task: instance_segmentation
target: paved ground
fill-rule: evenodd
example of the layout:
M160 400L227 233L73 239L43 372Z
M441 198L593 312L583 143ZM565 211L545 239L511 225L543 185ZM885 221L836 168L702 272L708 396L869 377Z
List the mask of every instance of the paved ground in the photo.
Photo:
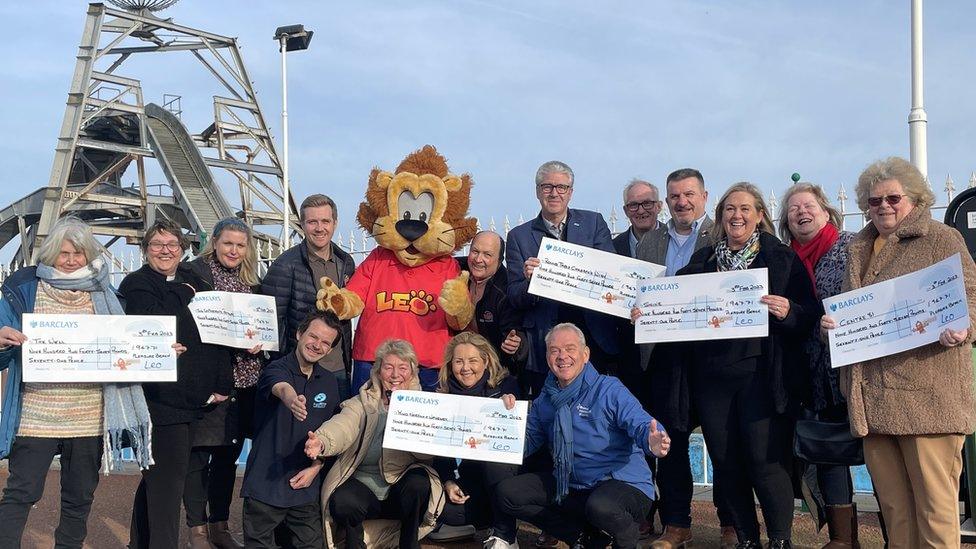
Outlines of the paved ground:
M89 523L89 536L85 547L93 549L113 549L124 548L128 535L128 526L133 495L139 479L138 474L103 477L98 487ZM57 525L59 483L57 470L51 470L43 498L31 512L23 545L25 549L53 547L53 533ZM704 548L718 546L719 528L707 490L699 490L694 505L694 546ZM797 547L817 549L826 542L826 531L818 533L814 531L813 519L799 512L794 519L794 540ZM861 544L866 548L882 546L877 520L873 513L861 513ZM530 549L537 531L524 523L520 529L519 540L521 546ZM241 500L236 498L232 512L231 531L241 532ZM480 548L480 544L470 542L444 545L424 544L425 549L444 547L454 549L469 549ZM7 472L5 467L0 467L0 488L6 485ZM873 503L869 500L862 502L862 508L870 509ZM962 547L976 548L975 544Z

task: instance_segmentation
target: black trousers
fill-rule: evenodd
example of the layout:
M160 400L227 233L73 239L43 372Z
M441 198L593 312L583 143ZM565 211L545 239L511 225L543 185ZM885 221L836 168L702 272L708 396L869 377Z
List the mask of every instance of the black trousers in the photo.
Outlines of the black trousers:
M170 425L152 425L152 452L154 463L149 469L142 472L142 479L136 491L131 520L129 549L171 549L179 546L180 515L181 505L191 450L190 423Z
M0 549L16 549L21 547L21 540L30 509L42 496L48 471L54 457L60 453L61 510L59 523L55 533L55 545L56 549L81 548L87 533L87 521L97 484L103 449L102 437L60 438L16 437L8 457L9 477L0 502Z
M603 481L591 490L571 490L561 503L555 503L556 483L553 473L527 473L501 482L496 490L497 506L500 511L511 516L528 522L572 546L581 533L596 534L603 532L613 538L614 547L624 549L637 548L639 536L639 524L646 516L651 504L650 498L638 489L624 482L616 480ZM605 541L601 541L601 548L606 546ZM513 538L505 541L514 542Z
M365 549L363 522L370 519L397 519L401 522L399 545L400 549L420 549L420 543L418 537L420 523L426 511L431 494L430 480L426 471L421 468L415 468L404 474L389 490L386 499L380 501L370 489L354 478L349 478L335 490L329 501L331 516L337 527L345 531L347 549Z
M850 505L853 500L853 485L849 466L816 465L818 485L826 505ZM849 422L846 403L842 403L825 409L818 412L818 420L834 422Z
M183 504L186 511L187 526L192 527L228 520L237 470L236 462L242 451L243 439L239 439L236 444L224 446L193 447L190 455L183 496Z
M320 506L318 502L292 507L278 507L266 504L252 498L244 498L243 508L244 536L244 545L250 549L276 549L280 546L276 541L276 532L283 530L290 534L290 547L297 549L322 549L324 545Z
M494 495L498 485L502 481L516 476L519 466L509 464L464 460L458 468L458 484L469 498L465 503L460 505L452 503L445 495L445 505L440 518L441 522L453 526L472 524L479 528L491 526L494 535L507 540L514 540L517 534L516 519L497 509L497 501Z
M776 413L768 380L763 372L751 371L747 363L744 368L736 365L693 372L693 403L699 413L703 432L713 466L716 497L722 499L731 513L740 540L759 540L759 528L753 495L753 489L759 500L769 539L790 539L794 505L793 488L790 473L792 458L792 421L786 416Z

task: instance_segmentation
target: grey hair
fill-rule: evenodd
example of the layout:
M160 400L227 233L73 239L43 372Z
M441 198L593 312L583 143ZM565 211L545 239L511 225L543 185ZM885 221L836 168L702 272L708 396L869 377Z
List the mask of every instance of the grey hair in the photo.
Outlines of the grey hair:
M575 324L568 322L564 322L556 325L548 331L544 339L547 348L555 332L562 330L572 331L579 339L581 346L586 346L585 336L581 330Z
M925 208L932 206L935 202L934 194L925 181L924 177L918 169L908 161L899 157L890 157L886 159L877 161L868 166L859 177L855 192L859 209L865 212L869 209L868 200L871 190L876 184L889 180L897 180L901 185L905 193L914 206Z
M566 174L569 178L569 184L572 186L574 182L574 174L572 169L566 164L560 161L552 160L541 165L536 172L535 181L536 185L541 185L547 175L554 173L561 173Z
M655 185L645 180L634 178L626 185L623 191L623 201L626 205L628 193L636 187L641 185L645 185L653 191L658 200L660 197L659 189Z
M817 202L823 210L827 212L829 222L839 229L842 227L843 222L842 217L838 210L830 204L826 194L821 186L807 182L798 182L788 188L782 199L779 212L777 229L781 240L786 244L790 244L794 234L790 233L788 216L789 200L796 194L805 192L812 194Z
M61 251L62 244L66 241L70 243L77 249L85 254L88 264L105 252L104 246L95 239L90 227L84 221L74 216L68 216L60 219L56 222L48 236L44 240L38 250L38 262L50 266L54 265Z
M415 351L412 345L407 341L400 339L389 339L381 343L375 352L375 356L374 363L371 370L371 374L378 374L384 359L391 354L407 362L411 365L413 378L418 376L418 359Z

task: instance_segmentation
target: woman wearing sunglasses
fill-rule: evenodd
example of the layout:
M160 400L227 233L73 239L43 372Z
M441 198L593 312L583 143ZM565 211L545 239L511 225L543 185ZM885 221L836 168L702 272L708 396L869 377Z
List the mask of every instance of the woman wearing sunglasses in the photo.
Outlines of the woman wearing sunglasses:
M942 331L938 343L845 367L841 375L841 388L847 399L852 433L863 438L864 455L887 527L890 548L913 547L959 547L960 532L957 507L964 435L976 429L976 404L974 400L971 348L975 333L972 329ZM920 172L906 160L894 157L869 165L860 176L856 189L857 201L870 223L855 236L849 248L849 263L842 290L855 289L914 272L960 253L971 319L976 317L976 267L959 232L931 218L930 208L935 198ZM836 327L835 320L825 315L820 322L825 331Z

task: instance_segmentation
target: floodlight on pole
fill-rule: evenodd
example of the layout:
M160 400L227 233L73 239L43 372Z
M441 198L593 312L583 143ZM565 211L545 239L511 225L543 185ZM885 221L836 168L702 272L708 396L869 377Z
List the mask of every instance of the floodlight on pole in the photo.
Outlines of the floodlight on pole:
M298 24L278 27L273 38L279 43L281 58L282 98L282 132L283 136L282 159L283 201L284 205L283 212L283 231L281 245L283 250L290 247L290 203L291 205L289 178L287 92L287 52L304 50L308 48L314 31L304 29L303 25Z

